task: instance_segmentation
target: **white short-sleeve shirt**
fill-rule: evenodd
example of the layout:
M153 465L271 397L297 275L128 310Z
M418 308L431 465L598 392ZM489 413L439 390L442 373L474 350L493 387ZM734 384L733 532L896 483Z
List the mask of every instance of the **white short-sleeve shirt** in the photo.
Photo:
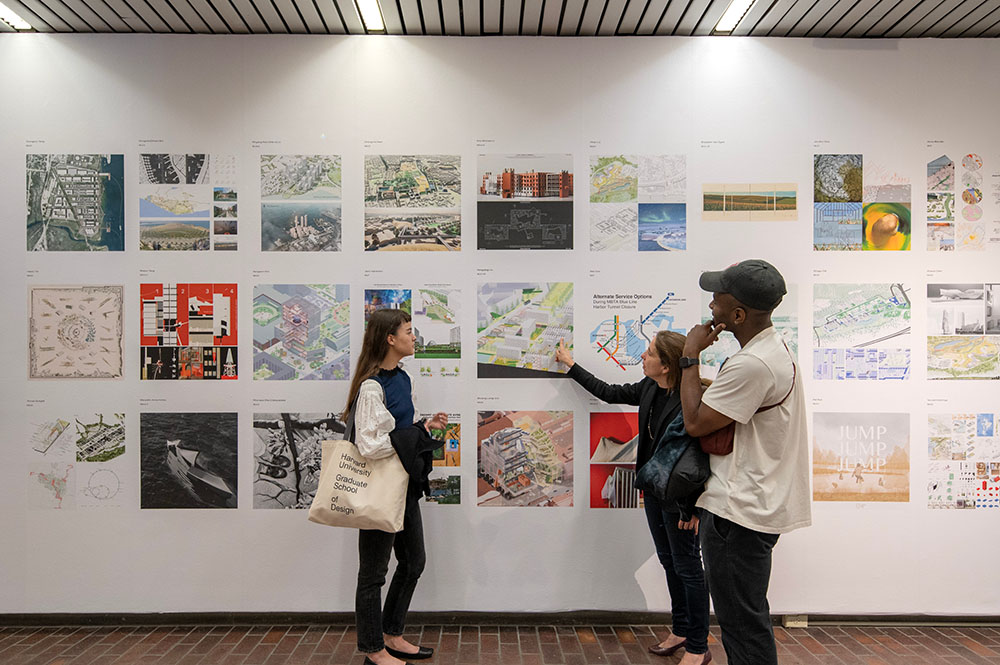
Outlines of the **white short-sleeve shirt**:
M702 398L703 404L736 421L733 453L725 456L710 455L711 475L696 505L746 528L766 533L779 534L809 525L811 521L807 420L802 377L798 372L793 382L793 360L774 327L769 327L755 336L739 351L730 357ZM757 414L757 409L780 402L788 394L787 399L779 406Z

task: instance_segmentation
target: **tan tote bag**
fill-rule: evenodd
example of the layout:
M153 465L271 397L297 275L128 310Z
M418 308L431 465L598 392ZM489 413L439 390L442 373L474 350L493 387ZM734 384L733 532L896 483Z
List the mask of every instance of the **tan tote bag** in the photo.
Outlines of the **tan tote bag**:
M307 517L310 521L331 526L378 530L393 533L401 531L403 526L408 475L396 454L380 459L363 458L354 442L343 440L327 440L322 442L321 472L317 489Z

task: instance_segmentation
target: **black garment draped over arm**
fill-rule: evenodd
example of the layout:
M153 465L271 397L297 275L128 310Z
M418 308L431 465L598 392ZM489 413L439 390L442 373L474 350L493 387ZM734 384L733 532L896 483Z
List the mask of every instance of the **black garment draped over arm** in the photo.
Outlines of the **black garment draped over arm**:
M649 423L651 407L658 386L652 378L645 377L639 382L628 384L609 384L596 377L576 363L569 371L568 375L594 396L608 403L639 406L638 415L639 441L636 464L637 470L643 466L653 454L656 440L680 410L679 392L675 390L671 392L655 423Z

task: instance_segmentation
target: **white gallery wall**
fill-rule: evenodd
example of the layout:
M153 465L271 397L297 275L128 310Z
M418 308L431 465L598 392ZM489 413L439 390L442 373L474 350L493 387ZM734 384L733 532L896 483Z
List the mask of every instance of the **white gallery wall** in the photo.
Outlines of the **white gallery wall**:
M670 606L641 510L590 507L589 413L620 410L597 402L565 378L477 378L477 289L491 282L573 282L574 357L609 382L639 381L639 366L621 370L602 360L589 334L608 313L601 295L672 294L673 326L686 329L708 315L696 282L700 272L756 256L775 263L795 289L785 311L797 333L798 355L810 409L817 413L908 413L908 471L904 500L815 500L812 527L782 536L775 551L770 597L774 613L999 614L998 508L936 509L927 504L941 469L930 460L928 415L1000 412L1000 382L974 379L936 380L927 375L928 285L1000 283L1000 132L996 120L1000 50L991 40L846 41L733 39L511 39L6 35L0 38L0 220L7 231L2 260L4 462L0 467L0 612L352 611L357 560L355 532L308 524L304 511L253 508L254 413L325 413L342 409L348 382L253 380L253 291L260 284L349 284L351 360L361 347L365 289L447 285L458 290L462 353L458 377L414 378L420 407L459 415L461 426L461 505L423 505L429 561L412 609L434 611L662 610ZM125 168L125 250L108 253L25 251L27 154L122 154ZM234 155L240 215L237 252L139 251L140 153ZM148 381L140 379L140 283L236 283L239 378L234 381ZM461 156L461 250L452 252L364 252L364 157L371 154ZM238 414L236 509L141 509L140 413L226 412ZM591 251L590 157L598 155L684 155L687 248L676 252ZM478 506L476 412L493 410L572 411L572 505L525 507ZM575 177L572 249L477 250L478 155L569 155ZM907 284L910 328L898 346L910 353L906 378L822 380L816 376L813 336L815 284ZM29 291L45 285L123 285L123 367L120 379L28 379ZM814 154L863 154L866 184L910 184L913 234L908 251L814 251L813 188ZM342 158L342 242L336 252L261 252L259 164L261 154L338 155ZM32 441L38 422L64 414L124 413L126 450L116 463L116 500L56 509L38 507ZM928 163L946 153L961 173L964 154L980 155L983 241L979 250L929 251L926 206ZM785 221L709 221L701 218L704 183L792 183L797 189L796 213ZM86 463L75 463L77 492L92 474Z

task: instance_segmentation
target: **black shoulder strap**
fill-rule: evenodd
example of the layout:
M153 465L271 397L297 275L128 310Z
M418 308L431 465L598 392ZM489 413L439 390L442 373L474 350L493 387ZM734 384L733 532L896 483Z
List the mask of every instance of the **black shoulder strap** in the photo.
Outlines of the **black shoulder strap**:
M796 379L797 369L794 359L783 339L782 342L786 349L793 368L793 375L791 385L787 394L777 403L767 406L759 408L755 413L760 413L774 408L784 403L791 394L794 388Z

